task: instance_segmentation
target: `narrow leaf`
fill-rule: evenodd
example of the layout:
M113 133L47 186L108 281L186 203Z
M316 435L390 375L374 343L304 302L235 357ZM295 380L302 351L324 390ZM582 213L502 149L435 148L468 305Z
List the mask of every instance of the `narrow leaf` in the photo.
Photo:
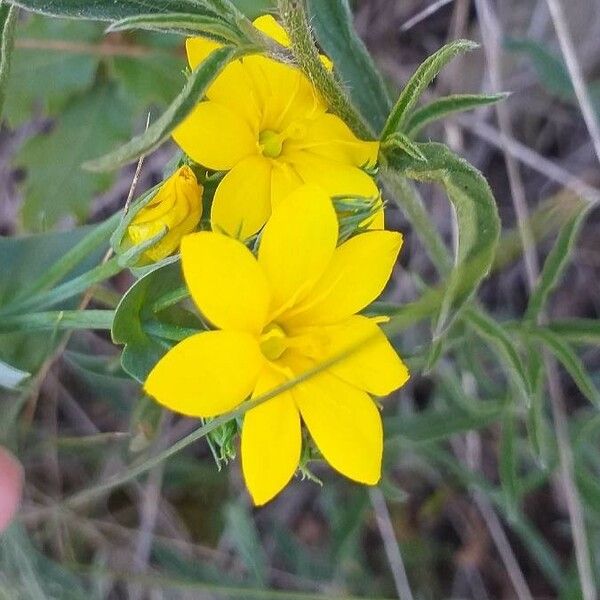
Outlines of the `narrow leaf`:
M104 21L114 21L141 14L154 14L180 12L178 13L197 13L215 5L209 0L121 0L110 2L103 0L15 0L13 3L30 11L51 15L51 16Z
M418 109L407 118L404 128L406 135L413 138L426 126L449 115L475 109L484 106L490 105L507 98L510 94L503 93L490 95L470 94L454 95L440 98Z
M547 325L546 327L564 340L576 344L600 346L600 320L596 319L569 319L567 320L555 321Z
M516 444L517 440L517 435L514 416L508 410L503 420L500 450L499 473L508 513L511 521L516 512L518 497L517 456Z
M120 20L112 24L107 28L107 32L113 32L139 29L173 33L186 36L203 36L212 38L219 42L239 45L244 41L242 34L217 15L199 15L180 13L170 13L166 14L154 14L140 15Z
M392 150L396 149L404 152L416 160L427 162L427 159L417 144L412 141L408 136L400 132L396 132L388 137L382 144L383 150Z
M561 229L555 243L544 264L543 269L535 288L530 297L527 309L524 318L535 322L543 310L549 296L559 283L565 270L569 263L582 225L589 211L583 210L568 220Z
M490 342L490 348L500 359L504 363L509 380L513 382L521 393L527 405L529 405L533 389L522 359L512 341L502 325L483 313L472 308L467 308L463 314L466 323L482 338Z
M394 132L401 129L410 112L424 91L435 78L443 67L455 57L478 47L478 45L472 41L460 39L446 45L425 60L417 69L401 92L398 99L389 116L384 127L381 138L384 139Z
M2 111L6 92L5 92L10 66L10 60L14 42L14 30L16 22L17 11L15 7L8 4L2 0L0 0L0 118L2 115Z
M443 410L436 410L430 409L409 417L389 417L385 419L384 424L387 440L389 441L395 437L400 437L415 443L429 443L447 439L455 435L483 428L499 420L502 415L502 404L488 402L476 413L471 413L459 411L455 408Z
M94 171L103 171L115 169L137 160L141 156L154 150L166 140L175 127L181 123L193 108L204 96L208 87L220 72L238 53L236 49L229 47L222 47L213 51L204 62L193 71L184 88L163 115L149 127L145 132L118 149L96 160L85 163L84 167Z
M354 104L376 133L381 131L389 113L391 105L385 85L368 51L354 29L351 11L347 0L306 0L312 28L321 47L334 63L335 70L348 92Z
M437 182L443 186L455 211L459 232L457 254L454 267L450 273L446 285L446 292L438 321L438 332L445 328L450 309L459 310L474 293L491 268L500 232L500 222L494 197L484 177L474 167L440 143L416 144L428 162L417 161L405 153L394 152L384 154L389 166L406 177L421 181Z
M582 362L569 344L558 335L548 329L539 328L529 330L532 335L542 341L545 345L562 365L570 375L583 395L593 404L600 409L600 392L588 374Z

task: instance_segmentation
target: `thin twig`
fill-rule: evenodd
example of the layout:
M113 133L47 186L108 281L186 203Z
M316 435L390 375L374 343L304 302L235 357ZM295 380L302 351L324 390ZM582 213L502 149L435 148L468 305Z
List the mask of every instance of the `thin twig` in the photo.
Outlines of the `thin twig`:
M379 531L383 541L385 550L397 591L399 600L413 600L412 592L408 580L399 546L396 539L390 515L382 491L375 487L369 488L369 494Z
M593 205L600 203L600 191L579 178L520 142L513 137L503 133L494 127L474 117L466 116L460 116L455 119L461 126L483 140L508 153L525 165L576 193L583 199Z
M520 235L522 240L527 277L529 282L536 282L539 266L535 245L533 233L530 226L525 190L519 167L511 154L505 151L504 157L513 204L517 218ZM499 92L504 88L499 58L502 54L501 37L500 27L487 0L475 0L476 7L482 33L483 45L488 65L492 88ZM506 135L512 137L512 128L506 103L500 102L495 107L502 138Z
M438 0L433 3L406 21L402 24L400 28L400 32L405 32L407 31L439 10L454 0Z
M595 152L600 163L600 127L585 81L583 74L568 27L566 16L559 0L546 0L566 64L583 117L594 146Z
M544 350L544 360L559 456L561 480L565 491L579 577L584 600L596 600L596 594L582 507L574 477L573 459L563 398L562 388L555 360ZM535 251L523 186L517 165L511 155L505 151L505 158L513 203L517 217L525 259L528 289L530 293L534 290L539 273L539 267ZM501 76L498 58L501 54L500 35L499 25L487 0L475 0L493 86L501 90ZM500 103L497 107L497 112L500 129L503 136L510 135L510 118L504 105ZM545 315L541 314L539 319L543 322ZM600 133L598 139L600 143Z

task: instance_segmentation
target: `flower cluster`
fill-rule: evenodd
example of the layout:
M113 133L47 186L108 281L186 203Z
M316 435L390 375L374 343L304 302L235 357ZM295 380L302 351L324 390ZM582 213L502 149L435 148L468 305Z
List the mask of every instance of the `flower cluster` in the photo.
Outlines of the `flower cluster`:
M196 227L201 213L189 208L202 191L189 167L183 167L156 197L131 223L128 234L141 240L155 234L162 218L169 232L154 250L157 259L173 251L181 238L181 260L184 278L196 307L214 329L188 337L173 347L153 368L144 387L159 403L181 414L206 419L229 412L249 398L257 398L283 385L284 391L246 411L241 428L241 458L245 481L255 504L264 504L284 488L301 464L304 426L320 453L335 470L356 481L373 485L380 479L383 438L379 409L371 396L384 396L404 385L410 375L374 319L358 314L384 291L402 244L402 235L384 229L382 200L370 172L376 163L379 143L359 140L339 117L331 113L316 89L299 69L256 54L231 62L211 84L206 97L174 132L174 138L197 172L224 172L211 201L210 230L187 234ZM358 222L349 235L342 228L344 215L358 199L368 200L372 209L369 218ZM186 41L190 67L195 67L217 46L215 42L195 37ZM290 45L285 32L271 16L258 18L254 25L283 45ZM342 210L335 202L345 198ZM189 199L179 204L177 195Z

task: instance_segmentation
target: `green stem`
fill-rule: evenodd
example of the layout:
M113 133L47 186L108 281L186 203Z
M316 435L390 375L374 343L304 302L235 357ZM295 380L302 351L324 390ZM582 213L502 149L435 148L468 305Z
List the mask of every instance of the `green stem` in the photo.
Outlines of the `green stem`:
M0 319L0 332L52 330L97 329L110 330L114 316L114 310L87 310L83 311L73 310L66 311L53 311L22 315L8 316Z
M17 7L0 0L0 115L1 117L5 96L6 85L9 73L11 56L14 43L14 35L17 13Z
M412 184L404 177L386 168L382 168L382 179L385 185L392 193L393 199L409 220L414 230L421 240L425 249L437 270L444 275L448 275L452 268L452 263L448 249L431 220L419 195Z
M332 74L325 67L322 62L311 32L305 9L301 0L278 0L279 13L290 38L293 52L301 68L321 93L326 101L331 111L340 116L359 138L368 140L376 139L376 135L366 123L342 90Z

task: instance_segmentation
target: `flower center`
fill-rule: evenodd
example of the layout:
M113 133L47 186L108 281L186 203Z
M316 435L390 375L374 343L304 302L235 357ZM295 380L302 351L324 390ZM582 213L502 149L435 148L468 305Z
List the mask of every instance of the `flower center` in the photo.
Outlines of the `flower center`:
M280 156L284 140L283 134L267 129L259 133L259 144L263 155L270 158L276 158Z
M273 361L281 357L281 356L287 348L287 337L283 329L279 325L272 323L266 327L260 339L260 348L263 354L268 360Z

